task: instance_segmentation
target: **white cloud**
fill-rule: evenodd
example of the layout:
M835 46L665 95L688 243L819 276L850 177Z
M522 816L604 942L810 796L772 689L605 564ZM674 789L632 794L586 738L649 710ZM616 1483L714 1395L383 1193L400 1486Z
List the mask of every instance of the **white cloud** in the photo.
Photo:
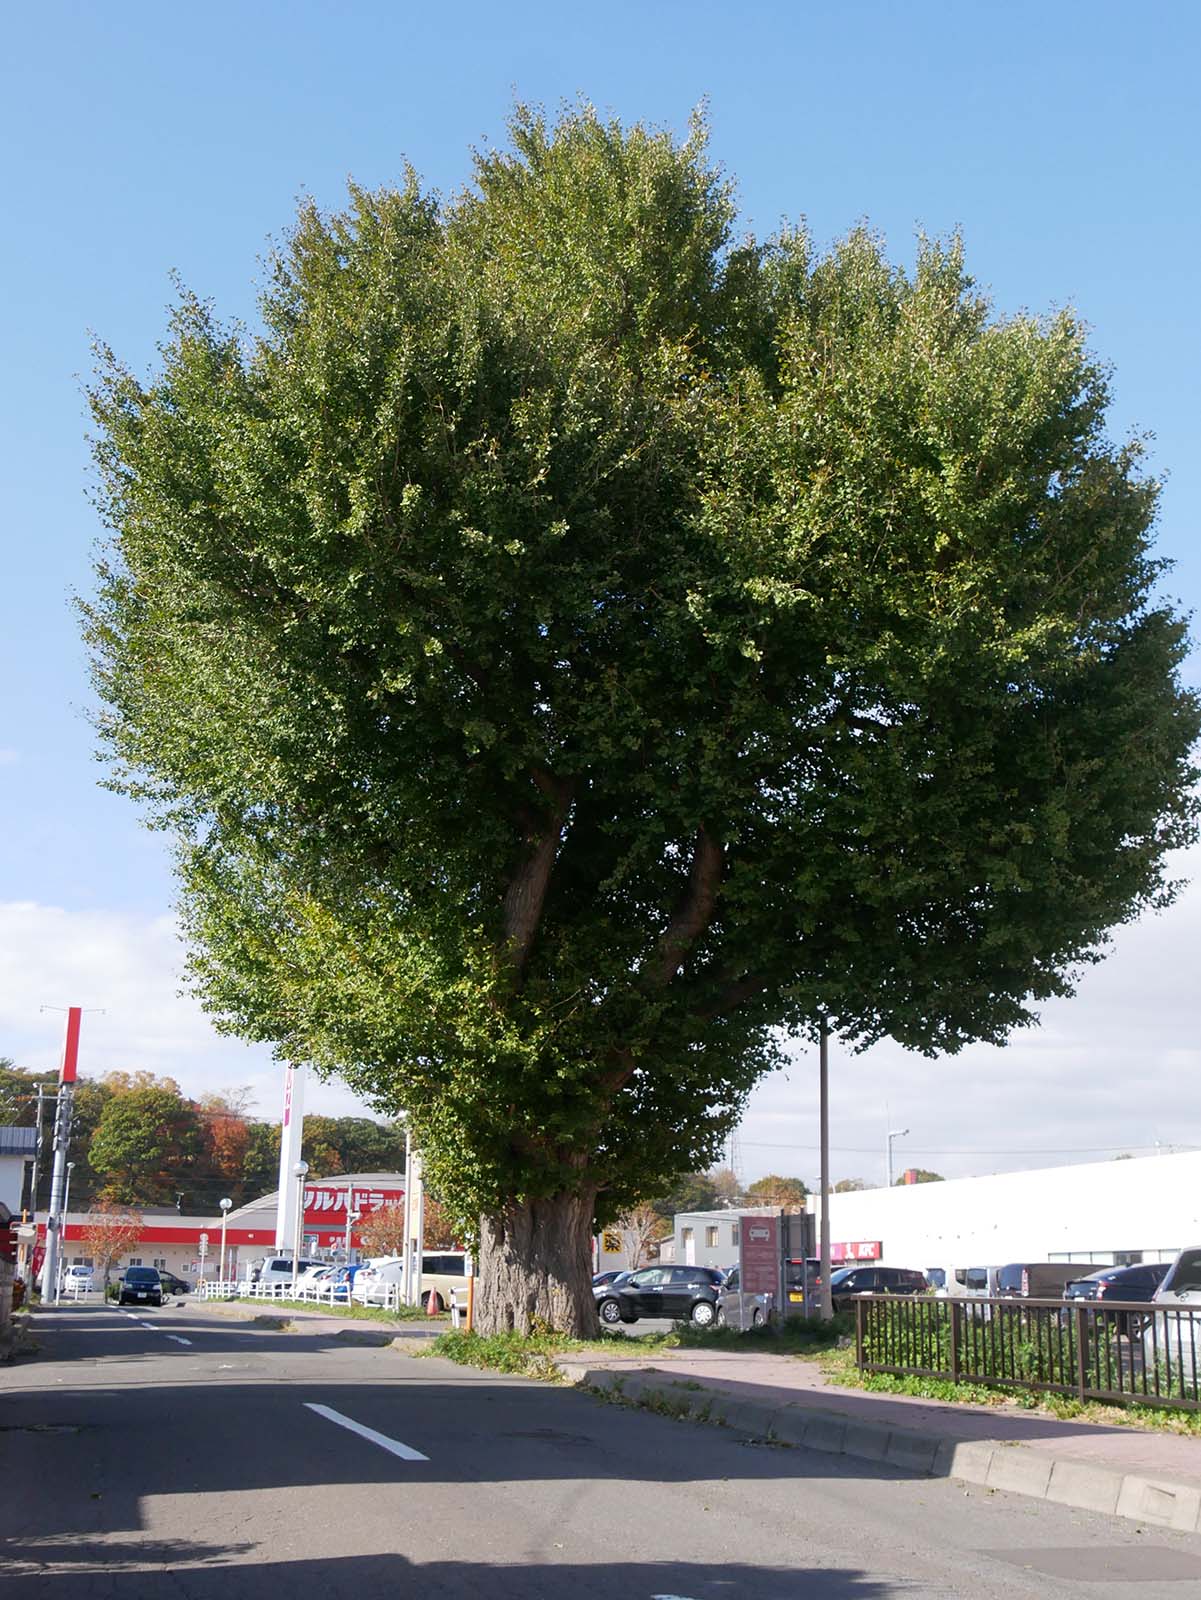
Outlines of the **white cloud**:
M281 1093L281 1070L265 1047L248 1045L218 1035L196 1001L182 992L183 955L173 918L74 910L27 902L0 902L0 1052L26 1068L52 1068L59 1064L64 1020L61 1013L40 1007L83 1006L79 1070L92 1077L113 1069L146 1070L175 1078L189 1095L249 1084L259 1116L274 1116ZM310 1081L306 1109L331 1114L369 1113L346 1087Z

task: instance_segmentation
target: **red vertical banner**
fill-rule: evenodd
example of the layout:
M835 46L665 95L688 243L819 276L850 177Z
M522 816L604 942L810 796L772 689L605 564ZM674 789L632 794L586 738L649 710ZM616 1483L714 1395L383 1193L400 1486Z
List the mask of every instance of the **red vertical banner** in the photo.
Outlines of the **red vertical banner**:
M768 1293L778 1296L781 1266L780 1231L779 1217L771 1215L753 1216L743 1215L740 1220L740 1289L746 1293Z
M70 1007L68 1011L63 1056L60 1072L60 1084L74 1083L77 1078L77 1067L82 1007Z

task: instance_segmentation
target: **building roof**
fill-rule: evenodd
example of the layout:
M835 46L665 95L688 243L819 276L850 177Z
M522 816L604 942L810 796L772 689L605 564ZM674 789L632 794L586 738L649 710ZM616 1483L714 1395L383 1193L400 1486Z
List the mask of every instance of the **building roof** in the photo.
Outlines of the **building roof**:
M32 1127L0 1126L0 1156L10 1156L15 1155L32 1157L36 1153L37 1143L37 1129Z

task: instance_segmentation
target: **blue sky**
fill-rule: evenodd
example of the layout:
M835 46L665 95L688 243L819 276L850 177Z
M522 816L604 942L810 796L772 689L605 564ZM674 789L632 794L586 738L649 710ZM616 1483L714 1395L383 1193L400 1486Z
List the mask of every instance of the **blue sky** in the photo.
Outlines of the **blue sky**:
M1041 4L642 4L425 7L391 4L70 5L49 1L7 13L0 129L6 180L0 286L5 382L0 388L0 459L4 515L0 682L0 902L30 907L10 926L0 1050L40 1059L48 1036L38 1003L66 1001L54 985L86 981L135 1001L140 948L167 948L171 887L163 841L142 831L130 804L99 789L86 720L88 680L67 596L89 585L89 549L100 530L86 498L88 463L80 385L89 367L89 329L140 370L153 362L175 271L226 314L253 319L260 258L305 193L337 206L348 174L368 186L392 180L407 157L429 184L449 192L466 180L470 145L501 141L514 97L554 104L581 95L621 116L682 128L693 105L708 98L713 152L737 179L745 223L760 233L802 213L821 242L867 218L901 261L911 258L915 231L963 231L970 266L1002 312L1073 304L1092 328L1095 351L1114 364L1113 433L1154 432L1153 468L1168 473L1158 548L1177 563L1166 587L1192 609L1201 597L1197 288L1198 232L1195 78L1201 7L1171 0L1141 9L1089 0ZM244 1058L212 1043L191 1010L187 1048L174 1039L167 999L153 1045L111 1020L111 1054L180 1050L200 1077L241 1072ZM99 959L107 943L126 951L116 976ZM73 966L66 955L82 941L100 964ZM1180 1010L1181 1045L1196 1037L1196 1015ZM1066 1032L1090 1026L1084 998ZM1201 1143L1201 1111L1191 1106L1188 1123Z

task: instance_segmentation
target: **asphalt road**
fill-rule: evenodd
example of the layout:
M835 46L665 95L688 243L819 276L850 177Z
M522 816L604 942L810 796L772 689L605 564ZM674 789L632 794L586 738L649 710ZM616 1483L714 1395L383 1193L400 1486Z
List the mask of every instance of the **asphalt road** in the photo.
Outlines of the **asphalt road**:
M1058 1596L1188 1600L1201 1592L1201 1540L870 1464L740 1441L728 1432L607 1405L586 1395L378 1349L351 1347L327 1332L289 1333L253 1329L185 1304L143 1314L83 1306L37 1317L41 1354L0 1371L0 1586L6 1600L241 1600L304 1594L322 1600L381 1600L434 1595L475 1600L936 1600Z

